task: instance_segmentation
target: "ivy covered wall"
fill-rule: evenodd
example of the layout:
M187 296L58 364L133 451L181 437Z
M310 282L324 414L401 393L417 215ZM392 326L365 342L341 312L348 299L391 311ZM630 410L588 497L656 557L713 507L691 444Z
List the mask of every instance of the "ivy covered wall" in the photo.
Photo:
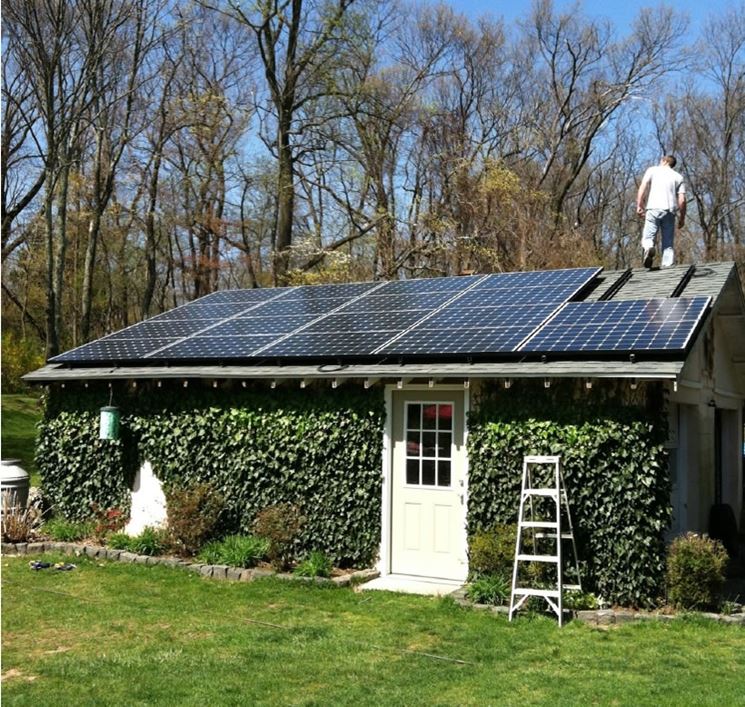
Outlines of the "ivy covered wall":
M37 462L45 489L56 509L69 518L90 517L92 502L102 507L128 507L130 485L142 460L151 461L155 474L167 486L209 480L224 494L228 505L223 521L224 531L248 530L255 515L266 506L281 502L298 503L308 518L299 550L322 549L339 564L366 565L378 554L380 538L381 470L384 413L382 392L349 388L336 391L289 388L277 390L232 388L220 389L176 384L166 387L115 388L114 402L122 412L120 440L98 440L98 408L108 403L108 388L54 387L49 393L37 449Z
M88 517L92 503L127 508L131 483L142 459L150 460L157 476L167 485L211 480L228 500L225 531L247 530L258 510L282 501L300 504L308 518L302 549L323 549L340 564L361 565L370 563L378 553L380 538L381 460L385 412L382 391L349 387L332 391L325 389L216 389L192 384L187 390L176 384L171 387L116 388L114 402L123 411L121 440L98 440L98 410L108 402L108 388L52 388L36 451L45 489L58 511L71 518ZM542 384L516 381L508 392L496 386L481 387L469 418L469 533L485 529L497 522L516 522L523 454L561 454L578 540L585 585L614 603L644 606L660 592L664 563L664 532L670 521L670 485L664 444L667 433L662 388L656 385L639 386L635 399L628 399L628 385L596 385L591 392L567 382L544 389Z
M567 382L547 389L540 383L516 382L506 392L493 385L484 389L469 418L469 493L468 516L469 534L497 523L516 523L524 455L560 455L575 528L584 585L614 603L639 606L649 603L661 593L665 561L664 532L671 522L670 487L666 453L667 421L661 385L641 386L633 399L629 399L628 385L595 386L591 392Z

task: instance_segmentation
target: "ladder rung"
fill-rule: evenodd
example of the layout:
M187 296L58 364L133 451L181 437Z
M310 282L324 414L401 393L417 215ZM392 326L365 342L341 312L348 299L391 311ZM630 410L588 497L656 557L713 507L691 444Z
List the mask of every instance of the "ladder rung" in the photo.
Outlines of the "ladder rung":
M564 584L562 585L564 590L574 590L581 591L581 586L577 584Z
M526 521L518 523L521 528L536 528L555 529L559 526L557 522L543 521Z
M556 497L557 493L556 488L531 488L529 489L524 489L523 494L527 496L531 495L540 496Z
M530 596L538 596L558 598L559 596L559 590L551 590L528 588L514 588L513 594L517 595Z
M545 555L520 554L516 557L520 561L530 561L552 563L558 563L559 558L557 556Z
M557 539L557 533L536 533L535 536L537 538L544 538ZM564 532L560 534L562 539L572 539L573 537L572 533Z

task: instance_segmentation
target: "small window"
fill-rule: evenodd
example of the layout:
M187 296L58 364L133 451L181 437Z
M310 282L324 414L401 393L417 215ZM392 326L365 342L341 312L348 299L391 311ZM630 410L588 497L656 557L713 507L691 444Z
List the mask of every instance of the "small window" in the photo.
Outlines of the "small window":
M430 403L406 402L406 428L405 432L406 448L406 484L427 487L451 487L451 470L453 435L453 405L449 403Z

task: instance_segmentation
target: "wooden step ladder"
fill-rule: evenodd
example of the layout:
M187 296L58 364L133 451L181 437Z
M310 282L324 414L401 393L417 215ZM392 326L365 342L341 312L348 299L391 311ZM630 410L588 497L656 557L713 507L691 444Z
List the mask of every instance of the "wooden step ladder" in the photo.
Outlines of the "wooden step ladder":
M563 590L568 589L582 590L576 546L570 512L559 456L524 456L519 508L516 545L513 567L509 613L509 621L530 596L542 597L558 617L559 627L563 622ZM555 567L556 587L518 586L519 579L521 585L529 585L529 581L523 581L520 570L528 563L544 563ZM565 540L571 540L576 582L572 584L564 584L564 559L561 543ZM526 540L532 541L532 553L526 549ZM537 549L539 544L550 546L541 553ZM546 504L534 499L547 499L554 502ZM535 509L540 503L543 507L543 513ZM546 467L553 467L549 472Z

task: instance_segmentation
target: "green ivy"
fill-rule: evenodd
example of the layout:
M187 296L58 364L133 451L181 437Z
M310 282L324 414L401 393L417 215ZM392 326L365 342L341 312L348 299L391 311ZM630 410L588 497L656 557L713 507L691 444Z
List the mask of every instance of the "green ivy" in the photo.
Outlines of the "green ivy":
M54 389L48 401L36 457L45 487L56 507L69 518L89 517L92 502L102 507L127 506L130 481L141 459L151 461L156 476L167 486L210 481L224 495L227 504L222 531L226 533L249 533L252 520L261 509L280 502L296 503L307 517L298 553L321 549L339 565L363 565L373 561L380 543L381 466L384 408L381 393L370 391L283 390L281 395L258 389L215 390L194 385L186 392L174 385L168 388L117 389L114 402L122 410L121 441L98 440L98 407L109 402L107 389Z
M502 393L490 389L470 417L468 446L469 462L469 491L468 522L470 535L497 523L516 523L524 455L560 455L575 528L585 589L598 593L609 602L633 606L648 605L661 594L665 567L664 532L671 520L670 485L664 443L667 433L661 395L653 387L643 404L630 404L624 398L585 393L580 401L565 389L563 396L528 385Z

